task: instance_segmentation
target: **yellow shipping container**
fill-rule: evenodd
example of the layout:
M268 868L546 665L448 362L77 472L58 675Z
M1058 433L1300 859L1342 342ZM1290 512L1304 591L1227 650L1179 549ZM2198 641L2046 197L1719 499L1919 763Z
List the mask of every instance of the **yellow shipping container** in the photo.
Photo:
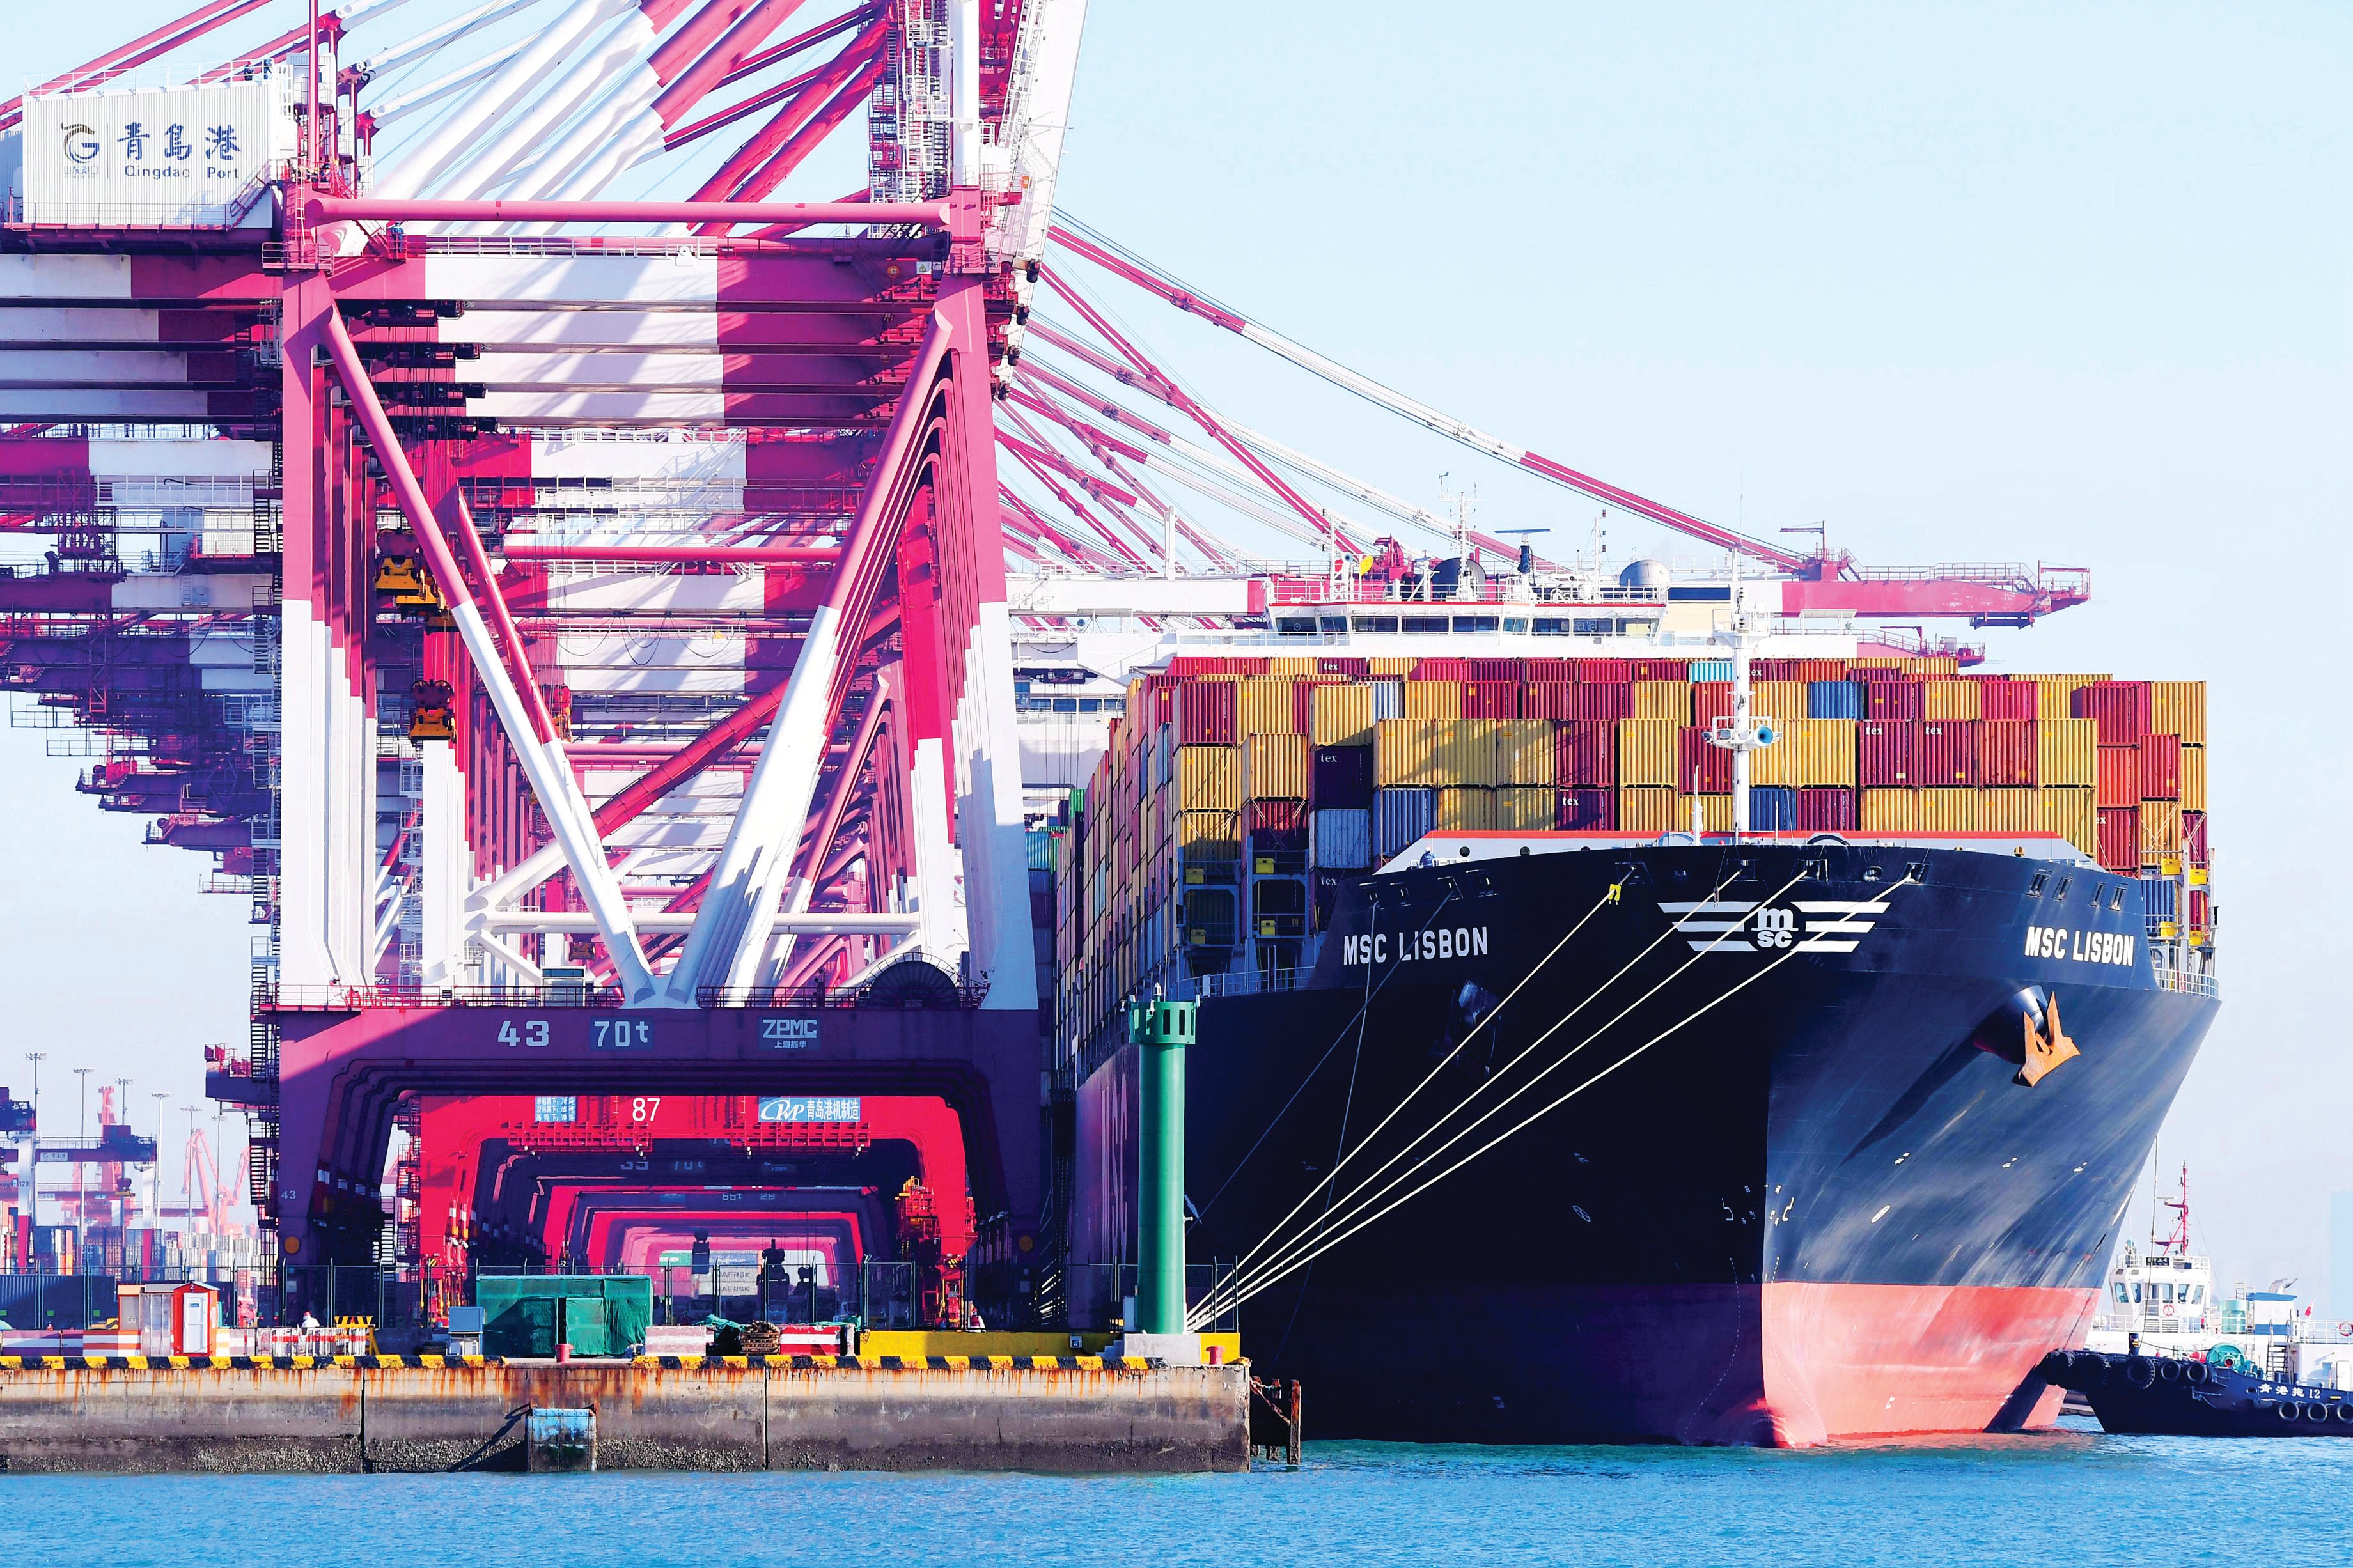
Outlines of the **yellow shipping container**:
M1678 734L1683 724L1672 720L1635 718L1620 721L1617 727L1618 780L1621 786L1675 786L1678 766Z
M1488 719L1461 719L1439 724L1436 743L1438 749L1437 764L1443 775L1437 782L1442 784L1489 787L1500 782L1497 772L1498 745L1497 731L1503 721Z
M1982 717L1981 690L1978 683L1966 679L1930 678L1924 682L1924 719L1930 721L1975 721Z
M1417 661L1411 657L1377 657L1367 659L1368 673L1374 678L1394 678L1409 676Z
M1917 830L1926 833L1971 833L1978 830L1978 791L1964 788L1929 788L1917 791L1916 814Z
M2156 867L2165 858L2179 859L2182 850L2181 829L2181 802L2174 800L2143 801L2139 809L2140 862L2143 867Z
M1492 721L1495 727L1495 763L1493 777L1498 786L1549 786L1554 783L1556 757L1554 726L1548 719Z
M1176 749L1176 808L1186 812L1210 810L1229 812L1239 809L1242 797L1243 748L1237 746L1184 746Z
M2098 850L2098 829L2095 789L2088 787L2047 787L2035 790L2036 826L2063 837L2084 854L2096 857Z
M1900 662L1900 667L1905 673L1926 677L1953 676L1957 670L1957 658L1951 655L1904 658Z
M1178 814L1174 830L1178 850L1188 860L1238 860L1240 849L1237 816L1231 812L1210 811L1187 811Z
M2090 788L2097 784L2097 727L2095 720L2041 719L2036 725L2038 783L2045 788ZM2047 704L2050 691L2046 685L2042 699Z
M2186 744L2180 748L2180 805L2184 810L2207 811L2207 783L2206 747Z
M1268 660L1269 675L1292 679L1313 678L1319 673L1317 658L1310 657L1274 657Z
M1435 828L1439 832L1492 831L1496 826L1495 791L1483 787L1443 787L1437 790Z
M1633 685L1633 718L1640 720L1667 721L1680 726L1692 722L1693 693L1691 683L1687 681L1635 681Z
M2204 681L2160 681L2151 683L2153 727L2157 732L2178 735L2185 746L2206 744L2205 708L2206 686Z
M1312 692L1312 738L1316 746L1365 746L1373 744L1373 687L1369 684L1332 684L1316 686Z
M1458 681L1416 680L1407 679L1402 684L1402 716L1409 719L1433 720L1460 720L1463 715L1463 685Z
M1505 831L1550 831L1556 821L1556 795L1553 787L1546 785L1537 787L1500 787L1493 792L1495 803L1494 827Z
M1672 824L1677 796L1672 787L1621 787L1617 797L1618 827L1620 832L1631 835L1654 835L1667 832Z
M1244 798L1258 800L1306 800L1311 793L1313 771L1313 745L1308 736L1293 734L1259 734L1250 736L1245 749Z
M2035 791L2030 788L2007 787L1983 789L1978 792L1977 826L1979 832L2029 834L2037 827Z
M1377 786L1387 787L1432 784L1438 783L1436 731L1446 721L1409 718L1377 721L1375 729L1375 779Z
M1775 720L1777 728L1788 722L1804 721L1808 715L1809 695L1808 682L1791 681L1756 681L1752 690L1752 714ZM1715 716L1700 714L1695 709L1694 722L1704 724ZM1727 716L1731 704L1727 701L1722 704Z
M1279 677L1251 677L1242 680L1238 699L1240 735L1297 733L1292 680Z
M1873 788L1861 790L1859 800L1859 831L1865 833L1910 833L1918 831L1917 792L1905 789Z
M1775 743L1751 754L1753 784L1797 787L1854 787L1857 776L1857 721L1829 719L1779 720L1777 715Z
M1694 802L1698 803L1702 831L1708 833L1728 833L1733 829L1732 797L1729 794L1677 795L1671 831L1688 832L1692 829Z

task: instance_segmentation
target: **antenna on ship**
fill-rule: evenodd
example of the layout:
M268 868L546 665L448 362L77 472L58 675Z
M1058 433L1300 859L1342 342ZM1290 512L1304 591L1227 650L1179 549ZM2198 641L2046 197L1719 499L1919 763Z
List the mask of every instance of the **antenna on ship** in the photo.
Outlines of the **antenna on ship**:
M1733 712L1716 720L1706 734L1710 743L1731 752L1733 767L1731 830L1736 841L1751 831L1750 806L1751 753L1777 739L1770 717L1751 714L1750 654L1763 634L1754 619L1746 612L1739 571L1739 558L1736 552L1731 556L1729 633L1733 657ZM1698 804L1694 794L1695 836Z

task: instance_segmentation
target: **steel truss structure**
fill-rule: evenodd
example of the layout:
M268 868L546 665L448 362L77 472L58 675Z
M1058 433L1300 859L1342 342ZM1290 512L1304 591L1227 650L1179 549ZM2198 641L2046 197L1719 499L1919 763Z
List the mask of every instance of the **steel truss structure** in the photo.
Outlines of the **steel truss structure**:
M405 1106L448 1096L860 1093L950 1107L983 1232L1028 1244L1047 1220L1039 977L1025 846L1014 644L1092 616L1204 628L1261 627L1278 608L1396 600L1433 550L1509 567L1520 550L1222 416L1092 293L1113 280L1239 335L1385 409L1587 497L1746 555L1783 580L1784 611L2021 623L2085 595L2082 574L2003 565L1884 574L1746 538L1484 434L1281 337L1054 212L1085 0L866 0L822 16L795 0L489 0L403 36L405 0L360 0L304 15L282 0L212 0L0 108L5 133L48 97L119 92L167 68L177 84L275 83L292 152L233 215L203 227L11 205L0 255L0 522L49 543L0 583L0 673L105 807L151 816L150 840L206 853L208 888L249 900L256 931L251 1052L215 1067L212 1092L257 1111L253 1190L290 1259L361 1262L384 1251L385 1149ZM843 200L786 200L794 175L830 137L862 134L866 187ZM1621 605L1625 593L1522 557L1520 595ZM267 7L290 28L227 58L202 54L217 31ZM653 174L675 198L619 199ZM1275 534L1293 559L1235 542Z

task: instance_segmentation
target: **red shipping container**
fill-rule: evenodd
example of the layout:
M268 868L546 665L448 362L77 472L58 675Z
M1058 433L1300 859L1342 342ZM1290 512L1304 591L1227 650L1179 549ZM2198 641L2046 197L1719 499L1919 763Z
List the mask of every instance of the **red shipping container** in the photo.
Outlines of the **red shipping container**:
M1470 659L1451 657L1434 657L1416 659L1412 679L1419 680L1441 680L1462 681L1469 679Z
M1570 660L1575 669L1572 678L1577 682L1593 684L1625 684L1631 680L1631 661L1620 658L1591 658Z
M1299 801L1269 799L1246 801L1243 825L1248 837L1247 849L1253 854L1304 854L1308 845L1306 804Z
M2102 745L2097 748L2097 805L2101 807L2137 807L2142 798L2139 745Z
M2030 787L2038 782L2038 752L2037 726L2033 721L1984 720L1976 724L1978 770L1976 783L1981 787Z
M1543 680L1528 685L1521 694L1521 718L1559 721L1575 718L1575 687L1565 681Z
M1616 736L1614 721L1577 721L1562 722L1556 729L1556 784L1562 786L1614 788L1616 784Z
M2152 726L2152 693L2148 682L2104 682L2077 688L2071 696L2073 716L2097 721L2099 742L2104 746L2135 744L2149 732Z
M1685 794L1725 794L1732 790L1732 752L1707 742L1704 731L1687 726L1679 731L1676 788Z
M1630 665L1630 679L1638 681L1687 681L1690 678L1690 661L1686 659L1657 658L1629 661Z
M1865 716L1868 720L1893 722L1919 721L1924 717L1926 687L1921 684L1904 680L1870 679L1865 686ZM1879 676L1878 670L1858 671L1862 675Z
M2189 924L2193 929L2204 931L2211 928L2211 894L2208 889L2193 888L2189 891Z
M1580 684L1571 688L1570 717L1577 721L1610 723L1632 717L1633 696L1630 683Z
M1520 687L1508 681L1472 681L1464 686L1463 717L1467 719L1516 719L1521 717Z
M2201 811L2185 811L2181 814L2183 851L2186 863L2203 867L2209 863L2208 835L2208 814Z
M1843 787L1809 786L1796 790L1795 821L1797 829L1803 832L1852 832L1857 826L1855 793Z
M2140 797L2145 800L2179 799L2180 795L2180 743L2179 736L2151 732L2139 742L2139 781Z
M1978 784L1977 721L1941 719L1919 724L1915 758L1920 788L1974 786Z
M1321 675L1357 680L1366 679L1369 674L1369 659L1365 658L1346 657L1325 657L1318 659L1317 669Z
M1792 661L1796 670L1788 679L1806 681L1842 681L1850 679L1846 663L1843 659L1814 658Z
M2040 687L2032 680L2013 680L1999 678L1978 678L1982 721L2031 721L2039 719L2038 701Z
M1782 681L1804 679L1794 672L1802 661L1793 658L1757 658L1751 661L1751 679L1757 681Z
M1176 693L1174 714L1178 744L1230 745L1238 743L1238 682L1227 680L1189 680Z
M1531 657L1519 661L1522 667L1519 678L1529 684L1572 682L1577 679L1574 660L1558 657Z
M2101 865L2113 871L2137 872L2139 865L2139 808L2136 805L2121 807L2102 807L2098 809L2098 858Z
M1615 792L1605 788L1574 787L1556 790L1556 829L1563 831L1610 831L1616 828Z
M1861 787L1920 787L1916 762L1916 725L1906 722L1876 722L1867 720L1858 724L1858 780Z
M1703 729L1720 718L1728 718L1733 711L1733 682L1694 682L1693 689L1693 721Z
M1473 682L1507 682L1517 683L1525 678L1521 660L1514 658L1474 658L1467 660L1468 669L1465 679Z

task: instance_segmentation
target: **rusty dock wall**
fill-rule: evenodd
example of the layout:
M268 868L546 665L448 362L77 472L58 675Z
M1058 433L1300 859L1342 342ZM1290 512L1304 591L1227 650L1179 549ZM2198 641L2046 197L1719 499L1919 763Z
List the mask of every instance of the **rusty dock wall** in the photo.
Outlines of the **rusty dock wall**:
M0 1361L0 1467L13 1472L396 1472L524 1468L526 1418L533 1409L593 1409L597 1468L711 1471L780 1469L1018 1470L1084 1473L1230 1471L1249 1468L1248 1363L1179 1367L1118 1358L931 1357L921 1359L822 1357L674 1359L559 1363L450 1358L28 1358Z

